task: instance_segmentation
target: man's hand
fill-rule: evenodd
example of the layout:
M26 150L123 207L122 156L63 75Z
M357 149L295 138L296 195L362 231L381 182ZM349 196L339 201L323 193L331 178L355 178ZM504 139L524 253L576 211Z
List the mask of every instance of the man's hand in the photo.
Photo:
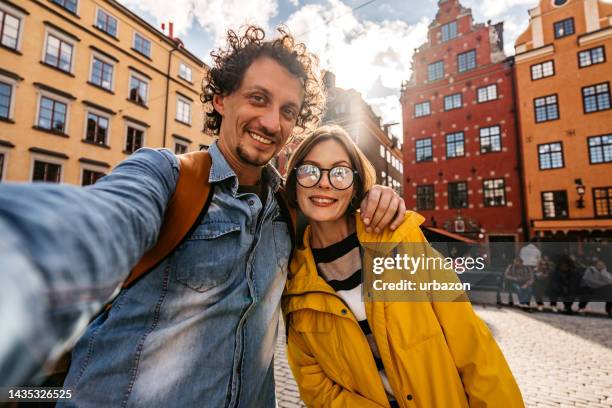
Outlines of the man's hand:
M361 203L361 216L363 221L366 226L366 231L371 232L373 230L378 233L390 225L391 230L395 230L403 221L405 216L406 207L403 199L390 187L379 185L374 185L368 192L366 196Z

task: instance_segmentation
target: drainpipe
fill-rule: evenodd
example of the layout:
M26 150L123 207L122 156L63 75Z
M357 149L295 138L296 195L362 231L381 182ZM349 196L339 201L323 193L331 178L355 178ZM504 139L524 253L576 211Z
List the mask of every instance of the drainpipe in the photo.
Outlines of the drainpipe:
M170 73L171 65L172 53L178 50L178 45L174 42L173 35L173 23L169 23L169 37L172 41L175 47L169 52L169 56L166 77L166 86L165 105L165 109L163 131L163 140L162 147L166 147L167 133L168 112L169 98Z

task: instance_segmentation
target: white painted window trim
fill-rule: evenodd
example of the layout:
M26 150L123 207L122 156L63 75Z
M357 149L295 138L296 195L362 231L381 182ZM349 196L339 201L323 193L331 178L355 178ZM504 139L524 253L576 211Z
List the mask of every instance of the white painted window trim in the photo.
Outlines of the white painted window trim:
M8 165L7 165L10 154L11 148L0 146L0 155L4 155L4 160L2 164L2 168L0 168L0 173L2 176L0 177L0 181L6 180L6 172L8 168Z
M191 144L183 140L181 140L175 137L173 137L174 144L177 145L177 144L182 146L186 147L186 152L189 152L190 145ZM174 150L176 150L175 148Z
M150 80L142 75L132 70L129 71L130 74L128 79L127 96L128 100L130 98L131 82L131 77L134 77L141 81L146 83L147 85L146 93L145 98L144 104L148 106L149 98L150 84Z
M146 146L145 142L147 137L146 127L142 126L127 119L125 119L124 122L124 130L123 135L124 135L123 139L122 152L126 151L125 147L126 147L128 127L131 127L142 131L143 133L142 143L141 147L145 147Z
M103 62L112 66L111 81L111 86L108 90L114 92L115 84L116 62L102 54L92 49L92 54L90 62L89 77L89 81L93 83L93 71L94 59L98 59ZM108 89L101 86L103 85L96 84L104 89Z
M191 66L181 61L180 63L179 61L179 72L178 76L183 79L187 81L192 82L193 80L193 70ZM184 77L186 76L181 75L181 67L185 67L186 70L190 72L190 78Z
M117 32L115 36L115 38L119 38L120 28L120 20L112 13L111 13L106 9L99 6L96 6L96 11L94 15L94 20L93 25L97 28L112 36L114 35L110 33L109 33L103 29L97 26L98 15L100 11L102 11L116 20L117 24Z
M177 95L176 108L176 119L181 122L190 124L191 126L192 120L192 101L186 98L179 95ZM179 117L179 105L181 102L186 104L189 108L188 113L188 121L184 120L184 119L185 118Z
M85 163L79 163L80 165L80 170L79 168L80 173L79 178L79 186L82 186L84 173L85 170L104 173L104 174L108 174L110 170L110 169L103 166L99 166L91 164Z
M84 122L83 133L82 140L85 140L87 135L87 129L88 115L91 113L107 119L108 121L108 126L105 146L111 146L111 130L112 118L109 114L99 110L92 107L86 107L85 111Z
M0 9L5 12L9 13L20 20L19 27L19 33L18 31L16 50L21 51L22 42L23 34L25 26L26 18L26 14L18 10L5 3L0 2Z
M6 83L11 86L11 97L9 102L9 106L8 119L10 120L14 120L14 113L16 94L16 90L18 86L19 81L9 77L0 74L0 81Z
M142 55L144 55L151 59L152 59L153 47L153 43L149 38L137 31L133 31L132 42L132 48L137 52ZM137 35L149 42L149 55L147 55L142 52L136 48L136 37Z
M77 50L76 43L74 39L51 27L45 25L45 36L44 45L42 49L41 61L45 63L45 58L47 50L48 44L49 34L65 42L70 44L72 47L72 51L70 63L70 68L68 72L71 74L74 74L76 50ZM56 68L60 69L59 67Z
M41 161L52 164L56 164L60 165L60 177L59 184L63 183L64 179L64 175L65 165L66 159L59 158L41 153L31 153L30 162L29 181L33 181L33 177L34 167L35 161Z
M56 94L50 91L45 90L41 89L37 89L37 104L36 115L34 121L34 126L39 127L39 119L41 103L41 98L46 97L65 104L66 106L66 114L64 130L64 134L69 134L70 112L70 105L72 101L69 99Z

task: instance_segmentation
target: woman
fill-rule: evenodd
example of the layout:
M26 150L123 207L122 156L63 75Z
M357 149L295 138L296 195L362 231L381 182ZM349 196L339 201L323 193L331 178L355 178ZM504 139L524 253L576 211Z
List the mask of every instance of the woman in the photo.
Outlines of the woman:
M361 295L361 243L392 242L426 242L419 226L424 218L413 212L408 212L402 225L395 231L386 230L379 233L368 233L356 213L356 204L375 180L375 173L370 163L340 127L322 127L299 146L291 159L286 192L308 219L302 246L295 249L283 302L288 339L288 359L303 399L308 406L359 407L465 407L469 406L524 407L520 392L503 356L485 324L477 317L468 302L439 303L433 302L363 302Z
M520 257L516 257L511 265L508 266L504 273L505 279L511 283L513 291L517 293L520 307L524 309L529 310L530 301L533 294L532 285L534 281L534 276L532 268L524 265L522 260Z

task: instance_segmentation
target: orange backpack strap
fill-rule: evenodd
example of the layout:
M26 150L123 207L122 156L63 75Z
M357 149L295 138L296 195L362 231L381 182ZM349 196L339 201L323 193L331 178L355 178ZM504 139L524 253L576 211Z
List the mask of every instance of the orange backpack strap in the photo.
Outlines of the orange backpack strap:
M196 226L201 217L205 215L212 197L211 188L209 181L209 176L212 163L211 157L207 151L198 151L189 153L177 155L180 165L180 169L176 188L167 207L156 244L145 253L123 284L123 288L129 287L136 281L154 268L176 249Z

